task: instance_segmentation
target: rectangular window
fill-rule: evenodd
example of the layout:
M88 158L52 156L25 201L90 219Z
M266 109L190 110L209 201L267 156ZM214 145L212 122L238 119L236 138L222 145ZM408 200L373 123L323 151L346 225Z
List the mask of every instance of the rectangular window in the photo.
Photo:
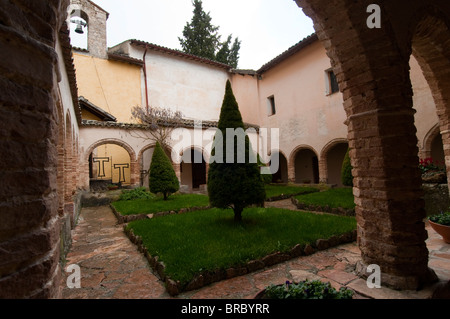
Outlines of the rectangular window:
M326 94L329 95L334 93L339 92L339 88L336 77L334 73L331 69L330 69L325 72L326 74Z
M268 97L267 99L268 111L268 115L270 116L276 114L275 101L273 94L272 96Z

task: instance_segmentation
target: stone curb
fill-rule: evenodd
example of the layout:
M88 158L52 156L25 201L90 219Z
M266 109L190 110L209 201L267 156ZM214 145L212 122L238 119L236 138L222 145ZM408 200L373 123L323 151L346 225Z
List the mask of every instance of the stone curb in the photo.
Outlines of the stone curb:
M124 224L132 221L146 219L150 219L152 218L175 214L181 214L189 212L209 209L212 207L210 206L206 206L196 207L196 206L188 208L183 208L179 210L164 211L155 213L147 214L121 215L115 208L112 204L110 204L110 208L111 208L118 221L119 224Z
M347 216L355 216L355 209L345 209L340 207L338 208L332 208L328 206L312 205L306 204L299 202L296 198L292 197L291 198L292 203L298 208L298 209L310 211L323 212L332 214L336 215Z
M212 283L231 278L248 274L276 264L284 262L297 257L310 255L320 250L323 250L343 244L356 241L356 230L340 235L336 235L326 239L318 239L315 243L303 245L297 244L287 252L275 252L257 260L252 260L243 265L236 266L225 269L218 269L210 271L204 271L198 274L186 285L181 285L180 281L175 281L165 274L165 266L163 262L159 260L159 256L151 256L144 245L140 236L136 236L131 229L127 229L125 224L123 230L133 244L137 245L139 251L145 256L153 270L162 281L165 282L167 292L172 296L176 296L182 292L199 289Z
M309 192L301 192L290 194L283 194L275 196L266 199L264 200L270 202L275 201L282 200L292 198L295 196L302 195L310 194L315 192L316 191L313 191Z

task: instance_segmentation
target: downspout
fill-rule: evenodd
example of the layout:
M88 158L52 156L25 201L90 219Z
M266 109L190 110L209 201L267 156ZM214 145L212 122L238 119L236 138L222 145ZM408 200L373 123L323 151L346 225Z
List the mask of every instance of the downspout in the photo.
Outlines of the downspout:
M145 50L143 57L143 63L144 80L145 92L146 108L147 114L148 112L149 107L148 96L147 77L146 64L146 56L148 48L146 45Z

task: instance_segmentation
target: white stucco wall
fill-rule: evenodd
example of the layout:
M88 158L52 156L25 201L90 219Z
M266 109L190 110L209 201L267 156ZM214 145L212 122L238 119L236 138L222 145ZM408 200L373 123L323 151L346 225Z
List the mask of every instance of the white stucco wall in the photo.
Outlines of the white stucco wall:
M147 79L148 101L150 106L160 107L182 112L185 118L191 119L212 120L218 120L225 90L225 85L229 75L228 71L224 69L203 63L148 49L145 60L147 75ZM129 45L124 51L134 58L143 59L145 51L143 48Z

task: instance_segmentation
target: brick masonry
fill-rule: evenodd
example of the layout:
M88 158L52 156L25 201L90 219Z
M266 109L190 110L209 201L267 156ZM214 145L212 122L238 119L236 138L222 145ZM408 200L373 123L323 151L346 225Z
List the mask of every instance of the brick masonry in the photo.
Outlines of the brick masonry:
M422 196L412 104L412 94L408 63L411 52L416 57L430 86L437 108L447 167L450 168L450 76L450 33L448 29L450 13L450 3L436 0L380 0L382 29L369 29L366 24L366 9L371 0L354 2L338 0L297 0L298 5L313 19L317 34L327 51L344 97L344 107L348 117L348 139L355 181L356 215L358 223L358 240L363 264L377 263L385 274L385 284L400 289L419 288L435 279L428 268L428 253L425 245L424 206ZM0 122L1 136L0 140L2 185L0 189L0 298L54 298L60 296L58 287L61 275L60 258L60 237L63 218L71 207L71 196L79 180L76 161L79 142L67 120L62 131L65 115L58 111L58 57L55 48L58 35L67 13L69 0L30 1L26 0L9 0L0 3ZM106 21L108 14L93 5L95 19L91 19L89 49L93 55L99 54L96 48L105 52L106 36L97 31L94 20ZM60 147L63 134L65 142L64 153ZM58 173L63 165L65 174ZM99 22L99 29L106 30ZM62 181L66 190L61 190Z
M412 90L409 75L409 58L412 52L417 57L431 88L437 106L447 163L449 162L448 99L443 97L448 93L448 57L449 33L447 28L450 5L437 1L378 1L381 11L381 29L369 29L365 21L369 15L366 10L371 1L360 1L351 5L344 1L321 1L297 0L298 5L312 18L319 38L324 45L330 58L344 98L344 107L348 116L348 136L355 188L356 215L358 223L358 240L364 264L378 264L386 275L384 284L400 289L416 289L436 279L428 268L428 252L425 245L426 234L423 220L425 216L417 154L418 150L412 103Z

